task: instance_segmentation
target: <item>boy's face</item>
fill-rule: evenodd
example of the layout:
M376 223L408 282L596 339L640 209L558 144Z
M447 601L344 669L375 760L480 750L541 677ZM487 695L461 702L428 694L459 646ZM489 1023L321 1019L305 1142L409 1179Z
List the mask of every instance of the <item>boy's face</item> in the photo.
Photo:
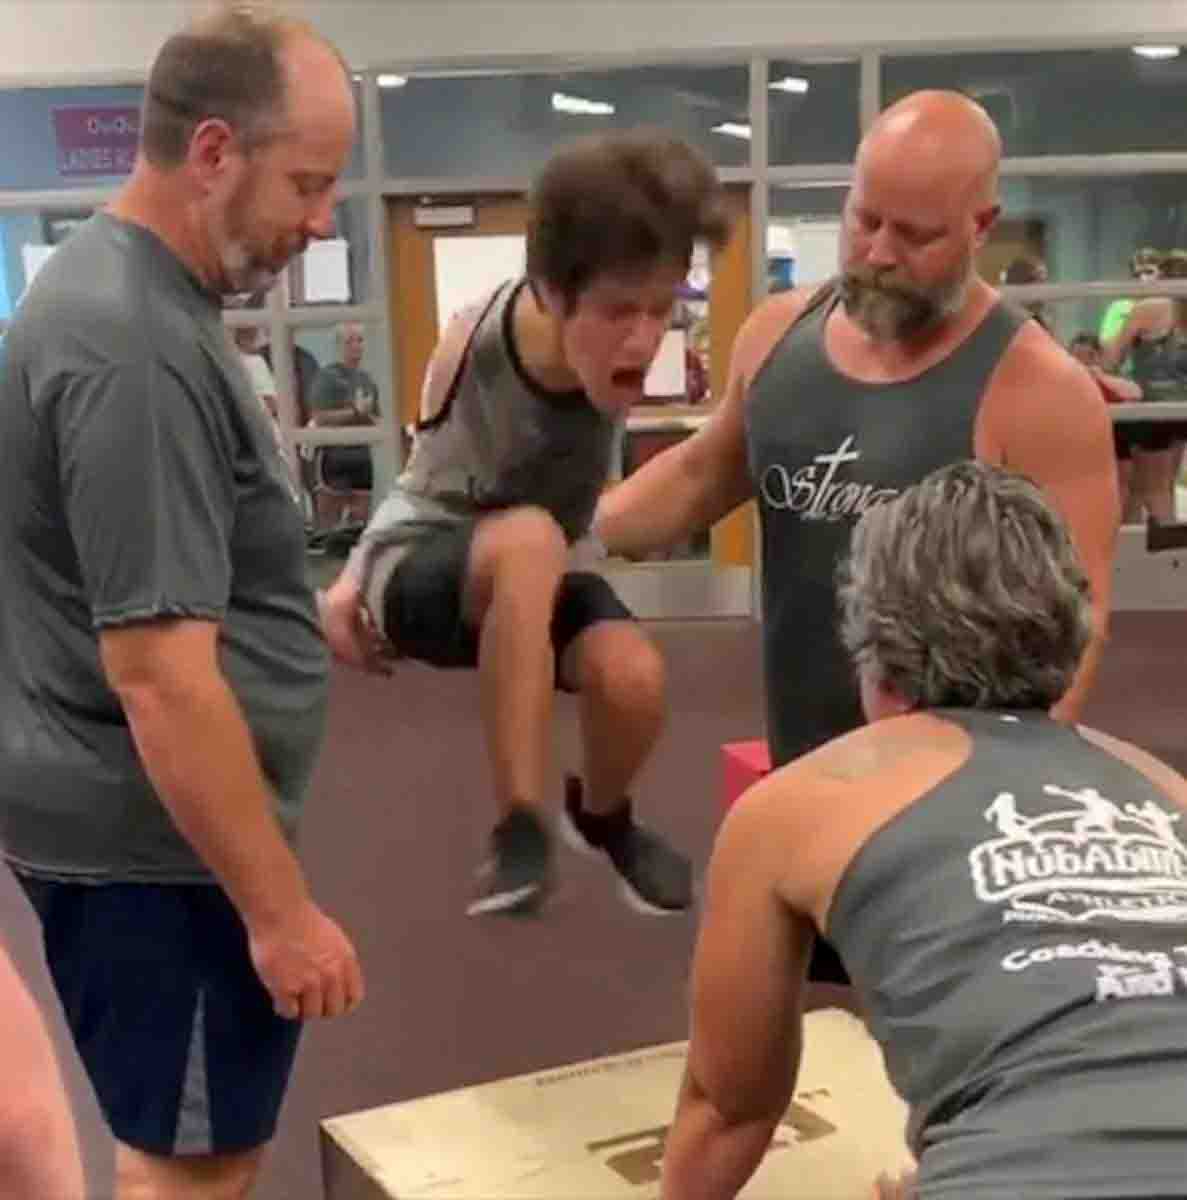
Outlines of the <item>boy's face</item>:
M548 292L548 307L558 321L563 352L567 366L574 371L594 407L611 416L624 415L632 404L642 402L645 377L669 325L678 290L687 273L687 264L665 264L634 275L596 275L580 294L572 312L566 314L560 298Z

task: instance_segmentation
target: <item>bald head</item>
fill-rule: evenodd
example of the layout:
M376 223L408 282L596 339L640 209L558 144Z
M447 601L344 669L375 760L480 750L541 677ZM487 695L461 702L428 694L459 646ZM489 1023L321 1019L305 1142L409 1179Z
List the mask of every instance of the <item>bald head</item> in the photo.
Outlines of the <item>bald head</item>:
M841 266L846 313L871 337L880 341L902 341L929 336L967 310L977 288L975 257L985 244L998 215L997 180L1001 149L999 134L983 108L958 93L930 91L912 94L883 113L862 141L842 223Z
M922 190L938 189L942 193L974 207L996 205L998 172L1002 149L1000 134L983 107L960 93L948 91L920 91L897 102L879 116L862 141L857 158L857 172L891 167Z

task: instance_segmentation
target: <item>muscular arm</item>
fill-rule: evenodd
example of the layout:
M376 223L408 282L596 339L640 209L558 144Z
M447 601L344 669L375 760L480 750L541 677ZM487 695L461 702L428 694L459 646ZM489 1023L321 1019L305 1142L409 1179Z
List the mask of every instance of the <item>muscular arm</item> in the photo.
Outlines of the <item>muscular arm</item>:
M731 812L717 840L709 870L707 896L693 967L690 1048L674 1124L667 1141L663 1173L663 1200L725 1200L735 1195L756 1169L791 1098L799 1062L803 981L812 937L811 923L794 913L779 896L776 883L785 866L781 838L772 838L770 797L777 784L769 779L750 791Z
M265 923L291 914L310 898L303 874L272 813L271 792L261 770L245 718L217 663L217 624L212 621L174 620L149 622L106 630L99 636L103 668L126 713L140 758L157 792L179 830L218 879L247 923Z
M806 296L796 293L776 296L757 308L740 330L733 350L726 392L705 425L690 437L658 455L602 496L594 520L594 531L610 552L637 557L671 545L714 524L754 494L747 459L744 422L746 394L750 381L806 301Z
M1053 715L1068 722L1077 720L1095 677L1108 634L1111 600L1113 563L1120 517L1117 477L1110 421L1100 389L1087 371L1047 337L1038 342L1025 331L995 380L985 426L978 434L979 455L1031 477L1052 500L1065 520L1092 588L1093 635L1071 688L1053 709Z

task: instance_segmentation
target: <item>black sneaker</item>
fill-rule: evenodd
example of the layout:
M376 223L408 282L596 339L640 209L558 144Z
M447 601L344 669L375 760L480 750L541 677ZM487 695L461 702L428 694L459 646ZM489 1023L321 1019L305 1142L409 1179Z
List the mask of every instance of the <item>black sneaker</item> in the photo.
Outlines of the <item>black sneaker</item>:
M549 835L538 817L527 809L514 809L491 833L492 858L480 869L476 895L465 911L471 916L495 913L521 913L535 910L542 902L551 885L551 845Z
M657 834L633 821L630 799L625 800L620 808L606 815L593 815L583 809L583 781L572 775L565 780L565 796L560 827L565 840L577 850L589 854L604 851L620 877L620 885L625 901L638 911L653 915L673 915L689 910L693 899L692 876L690 861L671 847Z

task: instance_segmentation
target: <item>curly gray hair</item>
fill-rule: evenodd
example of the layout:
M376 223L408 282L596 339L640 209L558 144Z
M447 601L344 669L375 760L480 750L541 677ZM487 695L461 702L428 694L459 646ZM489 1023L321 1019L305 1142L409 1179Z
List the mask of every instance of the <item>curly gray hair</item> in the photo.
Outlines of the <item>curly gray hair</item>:
M842 641L858 667L872 668L874 675L918 707L1046 708L1068 689L1091 634L1089 585L1064 524L1036 486L1023 477L983 463L967 461L939 469L889 503L866 511L855 529L850 553L837 572Z

